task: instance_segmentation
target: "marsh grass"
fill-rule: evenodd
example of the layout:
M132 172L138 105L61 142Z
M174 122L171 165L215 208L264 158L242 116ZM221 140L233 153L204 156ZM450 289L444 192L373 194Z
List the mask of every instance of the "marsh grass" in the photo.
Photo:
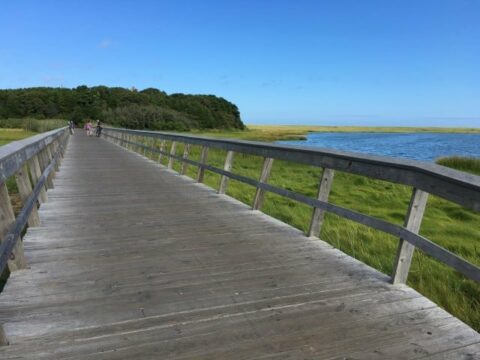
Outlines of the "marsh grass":
M451 157L444 157L437 160L436 163L440 165L456 169L462 171L471 173L476 175L480 175L480 158L476 157L467 157L453 156Z
M250 125L244 131L238 130L215 130L203 131L199 130L191 132L205 136L240 139L256 141L265 141L269 142L283 140L300 140L305 139L309 132L367 132L390 133L480 133L480 128L452 128L430 127L366 127L344 126L309 126L287 125Z
M14 141L20 140L25 138L31 136L35 135L36 133L31 131L27 131L23 129L19 128L14 128L10 129L0 129L0 146L8 143Z
M39 133L49 131L58 128L63 127L67 125L67 121L60 119L47 119L43 120L26 118L27 119L4 119L0 120L0 128L4 129L13 128L22 129L29 132L34 132Z

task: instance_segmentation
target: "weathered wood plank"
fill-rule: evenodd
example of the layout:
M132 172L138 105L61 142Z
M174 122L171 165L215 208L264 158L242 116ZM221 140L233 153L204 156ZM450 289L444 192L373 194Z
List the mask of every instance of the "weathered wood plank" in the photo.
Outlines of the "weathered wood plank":
M15 221L15 217L7 187L5 182L0 185L0 244L4 241L5 236L8 232ZM13 251L13 258L8 259L8 267L10 272L25 268L26 264L24 253L23 242L19 241L18 240Z
M200 159L200 164L206 164L208 156L208 152L209 148L207 146L203 146L202 149ZM198 181L196 182L202 183L204 179L205 168L202 166L198 166L197 176L196 180Z
M228 151L225 158L223 170L226 172L230 172L232 168L233 164L234 152L232 151ZM225 194L226 192L227 187L228 183L228 177L224 175L223 174L220 180L218 191L219 194Z
M334 174L334 170L325 168L323 169L317 196L318 201L328 202L329 195L332 187ZM319 208L314 207L310 224L307 236L320 236L320 233L323 222L325 211Z
M410 203L405 221L405 228L415 233L419 232L428 198L428 193L425 192L418 189L413 189ZM392 281L394 284L401 283L406 283L410 266L415 248L413 245L402 239L400 239L396 257L393 268Z
M173 141L171 145L170 156L168 162L168 169L172 169L173 167L174 155L175 157L176 153L177 142Z
M259 181L261 183L267 183L268 181L273 164L274 159L270 158L264 158L264 160ZM253 210L260 210L263 206L264 199L265 195L265 191L261 188L257 187L252 207Z

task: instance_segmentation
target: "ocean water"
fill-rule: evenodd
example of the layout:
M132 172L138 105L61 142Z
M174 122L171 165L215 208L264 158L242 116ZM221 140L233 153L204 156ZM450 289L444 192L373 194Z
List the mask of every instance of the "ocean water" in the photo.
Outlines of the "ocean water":
M323 133L309 133L306 140L279 141L278 143L293 145L321 147L337 150L359 153L385 156L397 158L404 158L431 162L440 157L457 155L462 156L467 156L480 157L480 134L456 134L434 133Z

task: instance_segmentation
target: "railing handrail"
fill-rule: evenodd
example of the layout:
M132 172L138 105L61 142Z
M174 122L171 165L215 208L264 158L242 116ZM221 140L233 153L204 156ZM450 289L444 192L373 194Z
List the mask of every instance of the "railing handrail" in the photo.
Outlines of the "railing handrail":
M37 202L42 203L46 201L46 188L52 188L54 172L58 169L60 159L63 154L68 137L67 126L13 142L0 147L0 206L2 214L0 221L0 274L11 260L9 267L11 271L25 267L25 262L23 252L23 246L19 240L26 225L31 226L38 226L40 222L37 211ZM19 194L22 199L23 207L15 217L13 210L8 187L6 182L11 176L15 176Z
M40 151L49 145L62 134L68 127L61 127L63 128L56 129L20 140L14 141L0 147L0 183L16 173L24 163Z
M480 268L418 234L429 193L434 194L476 211L480 211L480 177L440 166L411 160L398 160L385 157L365 155L328 150L239 140L220 139L172 133L112 128L105 128L104 135L118 144L153 152L169 158L168 168L172 168L173 159L183 163L180 173L185 174L187 164L198 166L197 181L202 182L204 170L209 170L222 176L218 192L224 195L228 178L254 186L257 190L252 208L261 210L264 195L266 191L312 206L314 210L308 235L318 235L325 212L329 212L400 238L392 279L393 283L405 283L415 247L419 248L427 254L453 268L472 280L480 282ZM397 225L384 220L360 213L328 202L334 170L339 170L373 178L413 186L412 195L404 226ZM274 159L285 160L324 168L320 183L317 199L267 183ZM254 179L231 172L234 151L264 157L264 163L259 181ZM223 170L205 163L209 147L228 150ZM202 153L200 161L189 159L190 145L203 145ZM136 137L162 139L162 144L159 148L134 141ZM176 155L176 146L179 141L186 144L183 156ZM164 150L166 140L172 141L171 151ZM120 137L112 136L111 132L122 134Z
M152 131L114 128L104 128L109 130L176 141L245 153L258 156L267 157L337 170L410 186L423 190L429 193L446 199L475 211L480 211L480 176L463 172L435 164L415 160L397 159L381 156L339 151L322 148L307 147L242 140L235 140ZM444 187L449 185L448 190Z

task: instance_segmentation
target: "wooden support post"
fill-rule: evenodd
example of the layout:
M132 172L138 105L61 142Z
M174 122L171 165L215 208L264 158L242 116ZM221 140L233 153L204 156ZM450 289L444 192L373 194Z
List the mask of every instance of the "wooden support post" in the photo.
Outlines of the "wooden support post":
M7 336L5 335L5 331L3 331L3 327L0 323L0 346L4 346L8 345Z
M149 159L152 159L153 158L155 154L154 150L156 149L156 139L152 137L151 140L150 150L150 154Z
M7 340L6 335L3 329L3 327L0 323L0 346L4 346L9 345L9 342Z
M172 169L173 167L173 163L174 159L172 156L173 154L173 157L176 153L177 142L173 141L171 147L169 159L168 164L168 169Z
M419 232L428 198L428 193L418 189L414 188L412 192L412 195L407 214L404 226L409 230L417 234ZM392 276L392 284L406 283L408 276L409 270L413 256L415 246L400 238Z
M15 177L19 193L23 201L28 199L32 192L32 188L28 173L26 164L24 164L20 170L15 174ZM29 216L28 223L29 227L40 226L40 219L38 213L37 207L33 206L32 210Z
M38 153L38 158L40 166L40 168L42 172L48 167L49 163L48 157L46 149L44 149ZM53 188L53 182L51 177L49 175L46 180L46 189L50 189Z
M141 136L141 144L145 146L142 148L143 152L143 155L146 156L148 156L145 154L147 154L148 138L143 136L142 138Z
M207 160L209 148L207 146L203 146L200 158L200 162L201 164L205 164ZM204 170L204 168L200 166L198 169L197 176L197 182L202 183L204 179L205 168Z
M264 160L262 169L259 181L262 183L267 183L269 178L273 163L274 159L272 158L265 157ZM264 190L258 187L257 188L252 207L253 210L260 210L263 206L265 194Z
M50 144L50 145L46 147L48 159L49 160L48 163L49 164L53 161L54 157L54 152L52 152L52 144ZM51 171L49 175L50 178L51 176L52 182L52 187L53 185L53 180L55 177L56 176L55 171Z
M47 168L50 164L52 160L52 155L50 150L49 147L46 147L45 150L45 168ZM51 171L48 176L47 179L46 184L47 182L47 189L53 189L54 187L53 181L54 175L54 171Z
M224 168L225 171L231 171L233 163L234 152L232 151L228 151L225 159ZM218 193L221 194L225 194L228 182L228 177L224 175L222 175L219 186Z
M60 145L58 139L53 142L52 142L51 146L52 154L52 159L56 155L59 149ZM60 168L60 158L58 158L58 160L55 165L55 171L57 171L58 172Z
M163 157L163 153L161 153L165 151L166 140L164 138L161 142L160 149L160 154L158 156L158 162L160 163Z
M182 158L184 159L188 159L191 147L191 144L187 144L186 142L184 149L183 155ZM185 175L187 171L188 167L188 163L184 161L183 160L180 173L181 175Z
M151 154L150 158L153 160L155 158L156 154L155 150L157 149L158 145L158 140L156 138L152 138L151 149Z
M33 184L34 187L37 184L38 180L42 174L42 170L41 172L38 156L39 155L34 155L28 162L28 164L32 178ZM43 203L47 202L47 195L46 191L45 186L42 186L39 196L39 203Z
M326 168L323 168L322 176L321 177L317 197L317 199L322 201L327 202L328 200L332 185L334 176L334 170ZM313 211L310 226L307 235L310 237L315 236L319 237L324 218L325 212L324 210L318 208L314 208Z
M0 186L0 243L7 233L11 226L15 221L15 217L7 187L5 183L1 183ZM14 258L8 261L8 267L11 272L16 270L25 268L26 266L23 249L23 242L19 239L16 244L14 248L13 253Z

